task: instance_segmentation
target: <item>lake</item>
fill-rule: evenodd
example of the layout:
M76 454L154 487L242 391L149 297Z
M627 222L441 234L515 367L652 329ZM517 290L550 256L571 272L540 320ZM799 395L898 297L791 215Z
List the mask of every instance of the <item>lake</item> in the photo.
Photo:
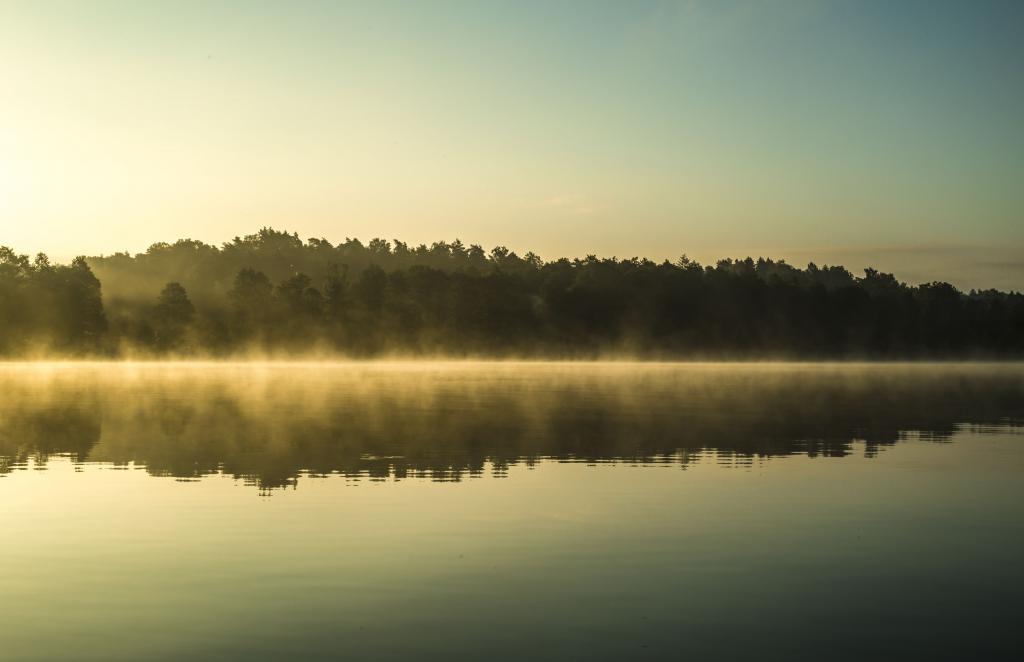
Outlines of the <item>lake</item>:
M0 567L0 658L21 660L340 659L676 659L721 660L1006 659L1019 656L1019 624L1024 605L1024 366L1016 364L734 364L371 362L363 363L7 364L0 366Z

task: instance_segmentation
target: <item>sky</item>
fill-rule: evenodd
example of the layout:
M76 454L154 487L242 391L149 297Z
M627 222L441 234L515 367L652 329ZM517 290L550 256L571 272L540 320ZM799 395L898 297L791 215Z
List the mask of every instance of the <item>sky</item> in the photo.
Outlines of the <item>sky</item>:
M703 262L748 255L888 270L910 283L944 279L964 288L1024 289L1024 3L917 1L727 2L409 2L20 2L0 0L0 244L66 261L75 255L143 251L150 243L188 237L218 244L267 226L330 239L386 237L414 244L445 239L536 252L547 259L588 255L674 259L684 254Z

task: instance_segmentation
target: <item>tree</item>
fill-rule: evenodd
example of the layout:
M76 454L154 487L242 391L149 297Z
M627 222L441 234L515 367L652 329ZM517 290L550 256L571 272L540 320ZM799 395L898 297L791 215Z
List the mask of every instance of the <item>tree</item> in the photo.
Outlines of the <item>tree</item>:
M62 329L58 336L60 345L73 351L89 351L98 349L102 337L107 328L107 322L102 299L100 282L92 272L84 256L75 257L70 266L58 268L55 284L59 290L58 301Z
M153 326L156 344L159 349L166 350L177 348L182 342L195 316L195 309L187 294L186 290L180 283L170 282L164 287L159 296L153 312Z
M243 268L236 275L232 289L228 292L228 298L231 303L235 318L235 327L236 335L241 338L249 338L257 334L265 332L270 319L273 287L270 281L264 273L250 268Z

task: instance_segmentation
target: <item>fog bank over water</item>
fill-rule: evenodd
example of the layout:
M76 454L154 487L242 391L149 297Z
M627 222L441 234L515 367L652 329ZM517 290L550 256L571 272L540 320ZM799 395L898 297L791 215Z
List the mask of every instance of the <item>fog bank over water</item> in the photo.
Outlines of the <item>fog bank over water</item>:
M10 363L0 365L0 472L43 466L51 456L68 456L76 462L141 467L153 475L192 479L222 472L264 489L293 485L303 476L335 474L384 480L419 476L443 481L469 478L486 471L502 476L510 465L548 461L652 463L683 467L696 462L724 462L738 466L787 455L844 457L860 442L869 457L911 435L946 441L962 426L1015 426L1024 422L1024 368L1021 364L593 363L396 361L321 363Z

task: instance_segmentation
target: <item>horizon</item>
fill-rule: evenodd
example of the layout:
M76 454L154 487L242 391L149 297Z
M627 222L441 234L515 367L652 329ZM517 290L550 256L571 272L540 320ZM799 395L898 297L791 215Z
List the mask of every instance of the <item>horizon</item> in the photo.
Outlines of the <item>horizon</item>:
M955 278L931 277L927 280L904 277L906 273L917 274L916 270L889 270L876 266L886 260L872 260L866 257L851 264L842 261L832 262L816 259L814 250L808 248L807 259L800 262L770 254L737 253L715 256L704 259L685 251L663 257L654 257L646 255L608 255L589 253L574 255L542 255L528 247L521 249L500 243L498 247L504 247L521 257L533 252L545 263L554 262L561 259L580 260L593 256L599 259L628 260L633 259L648 260L657 264L667 262L675 264L680 258L685 257L705 267L713 267L720 261L766 260L804 270L811 264L820 267L842 267L856 278L862 278L865 271L872 270L893 275L897 281L912 287L935 282L949 283L963 292L995 290L1012 293L1024 291L1024 286L1004 288L982 284L966 286ZM56 255L42 251L32 252L19 250L15 247L0 244L12 249L15 253L32 257L40 253L44 254L55 264L69 264L75 257L83 256L88 259L105 258L120 254L124 254L134 258L146 254L150 248L163 244L172 245L181 241L197 241L220 250L236 240L256 236L257 232L237 234L223 241L205 241L191 237L183 237L173 240L160 240L151 242L139 250L118 250L91 254L75 253ZM402 242L412 249L422 246L428 247L437 243L452 243L460 240L466 247L479 246L489 253L493 247L455 237L450 239L438 239L421 243L405 242L400 238L346 236L343 240L329 237L304 237L296 231L264 225L260 230L268 230L297 237L306 246L310 240L326 240L335 247L354 240L366 247L370 241L381 239L387 242L391 250L397 242ZM852 247L843 254L855 256L867 255ZM890 247L882 253L900 254L905 252L898 247Z

